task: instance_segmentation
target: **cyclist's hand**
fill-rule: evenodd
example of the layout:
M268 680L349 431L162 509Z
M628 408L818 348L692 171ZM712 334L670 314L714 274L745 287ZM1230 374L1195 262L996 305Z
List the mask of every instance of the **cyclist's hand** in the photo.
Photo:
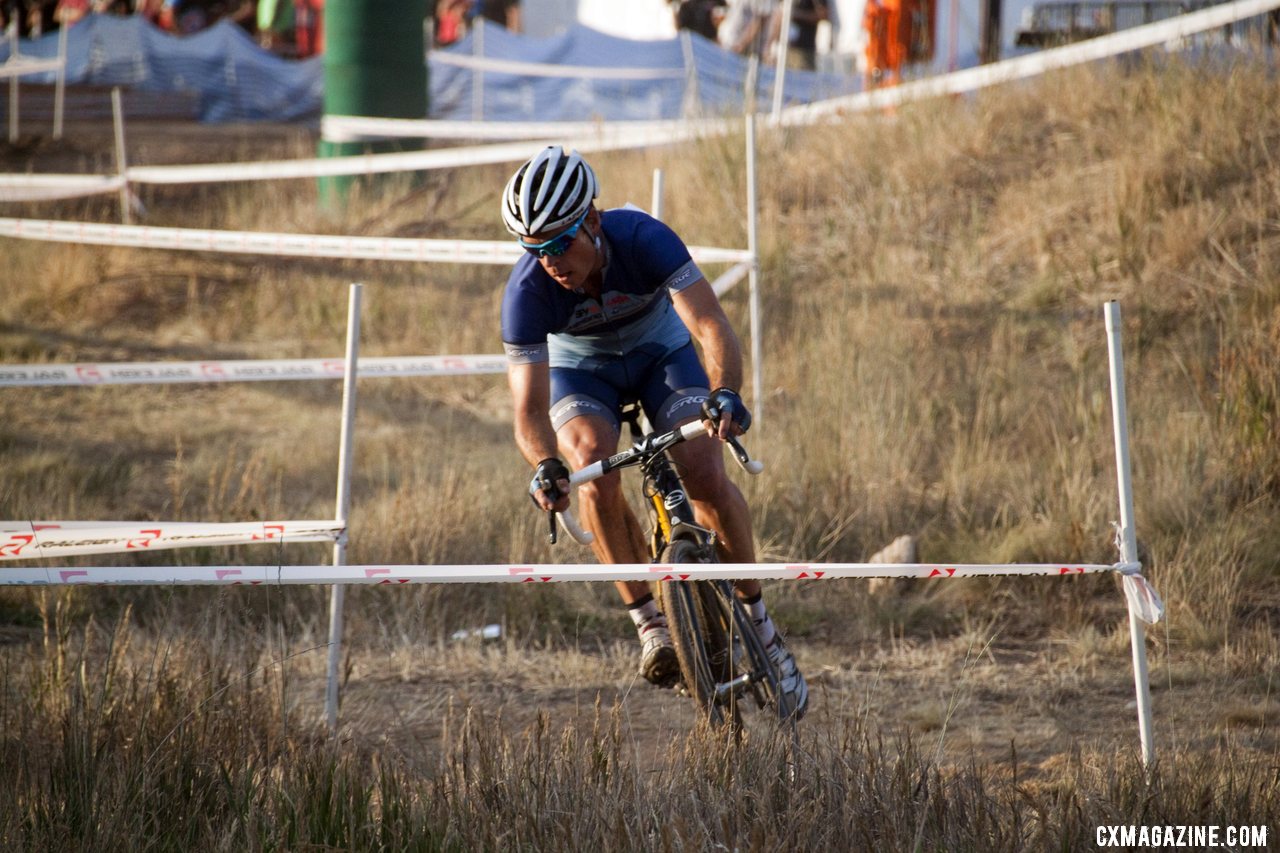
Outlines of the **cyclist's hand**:
M703 406L703 413L708 425L708 434L722 440L745 433L751 426L751 414L737 393L727 388L721 387L712 392Z
M543 460L536 465L535 473L529 487L530 497L539 508L545 511L565 512L569 506L570 472L563 462L557 458L552 457Z

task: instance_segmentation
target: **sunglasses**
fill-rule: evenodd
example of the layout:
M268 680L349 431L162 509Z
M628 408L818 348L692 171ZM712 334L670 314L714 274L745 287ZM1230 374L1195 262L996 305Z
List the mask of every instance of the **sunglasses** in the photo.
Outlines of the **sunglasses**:
M529 244L518 238L519 245L527 252L535 257L554 256L559 256L568 250L585 219L588 211L584 211L582 215L567 229L556 236L550 239L537 244Z

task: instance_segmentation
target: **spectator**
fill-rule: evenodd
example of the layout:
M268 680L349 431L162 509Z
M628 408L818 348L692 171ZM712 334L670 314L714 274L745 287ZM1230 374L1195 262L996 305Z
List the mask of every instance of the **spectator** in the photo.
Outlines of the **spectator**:
M59 0L55 13L55 18L59 26L71 26L85 17L90 11L90 5L89 0Z
M256 10L256 23L257 41L261 47L281 55L293 55L295 48L294 40L295 16L293 0L259 0Z
M38 38L46 33L55 31L58 26L56 18L57 0L30 0L26 3L27 13L27 24L28 28L27 37L32 38Z
M206 28L217 20L208 0L165 0L159 15L160 27L179 36L191 35Z
M771 29L770 22L778 5L778 0L729 0L728 8L718 34L720 44L727 49L744 56L754 55L760 58L766 58L769 47L768 36Z
M225 5L221 5L216 11L215 21L221 18L225 18L239 26L251 35L257 32L256 20L257 16L257 0L230 0Z
M726 0L685 0L680 3L675 15L677 29L694 32L712 41L717 41L718 29L725 15Z
M866 85L868 89L896 85L900 82L901 68L906 58L904 44L900 37L902 17L902 5L892 0L868 0L864 12L863 26L868 35L865 53L867 64L867 78Z
M154 26L161 27L160 20L164 5L163 0L138 0L133 12Z
M827 0L793 0L788 42L787 65L792 68L811 71L816 69L816 56L817 28L819 23L830 19L830 10ZM782 8L780 4L775 13L774 36L774 43L778 43L777 32L781 27Z
M520 0L476 0L477 11L479 15L504 27L513 32L522 32Z
M472 0L437 0L433 17L433 37L434 45L438 47L446 46L459 40L464 35L466 27L466 15Z
M294 0L296 56L301 59L321 54L324 49L323 16L324 0Z
M0 4L0 31L7 35L11 28L17 29L19 37L26 38L29 26L28 18L21 0L3 0Z

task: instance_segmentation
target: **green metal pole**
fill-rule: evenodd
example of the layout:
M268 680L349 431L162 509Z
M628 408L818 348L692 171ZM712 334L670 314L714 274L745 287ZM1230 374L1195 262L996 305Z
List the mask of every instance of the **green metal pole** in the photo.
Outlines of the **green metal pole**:
M326 0L324 10L324 114L423 119L428 113L427 73L423 28L427 0ZM418 142L319 142L319 156L326 157L408 149L422 147ZM320 197L325 204L342 203L354 177L320 178Z

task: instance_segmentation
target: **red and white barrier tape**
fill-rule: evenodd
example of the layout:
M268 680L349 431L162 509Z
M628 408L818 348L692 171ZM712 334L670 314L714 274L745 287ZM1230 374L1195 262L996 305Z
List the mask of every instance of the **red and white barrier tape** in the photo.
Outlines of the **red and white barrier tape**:
M512 264L521 254L514 241L485 241L360 237L211 230L0 218L0 235L26 239L98 245L304 257L349 258L393 261L465 263L470 264Z
M24 364L0 365L0 387L75 386L136 384L159 384L340 379L345 375L345 361L335 359L307 359L132 363ZM504 355L423 356L417 357L370 357L358 359L358 378L505 374L507 362Z
M411 171L424 171L523 161L529 157L531 149L528 140L486 145L303 160L176 166L134 166L127 169L125 175L130 183L179 184L378 174ZM628 122L578 125L579 133L569 135L551 128L548 133L566 147L585 153L666 145L723 133L728 127L739 128L741 123L718 120L695 121Z
M939 95L963 93L1073 65L1175 41L1265 13L1280 6L1280 0L1239 0L1101 37L1000 62L811 104L782 109L779 122L789 126L807 125L833 115L885 108ZM416 171L521 161L530 153L526 142L460 148L302 160L179 166L137 166L128 168L125 178L132 183L182 184L208 182L266 180ZM540 139L554 138L584 153L668 144L735 131L742 125L738 121L718 120L631 122L562 125L550 123L496 125L497 132L462 132L458 126L428 121L384 120L367 117L335 117L324 126L332 142L373 135L430 137L438 124L443 135L510 138L513 131ZM0 175L0 190L13 189L15 175ZM92 192L104 191L91 183Z
M522 161L529 156L529 145L525 143L507 143L495 145L311 159L175 166L134 166L127 169L126 176L130 182L156 184L181 184L328 177L351 175L367 175L411 171L421 171Z
M164 522L41 521L0 521L0 561L229 545L269 542L280 544L307 542L336 542L346 528L334 520L218 523Z
M680 119L567 122L480 121L382 118L376 117L328 115L321 118L321 137L328 142L355 142L398 138L417 139L500 140L578 140L626 142L640 134L647 138L689 133L691 126L704 136L721 135L742 128L742 122L723 119Z
M749 274L753 266L753 262L749 259L738 263L723 273L710 283L716 296L722 296Z
M8 218L0 218L0 237L96 245L302 257L348 258L390 261L512 265L522 254L513 240L495 241L361 237L171 228ZM691 257L699 263L737 263L752 258L748 250L690 246Z
M517 162L527 159L530 153L529 141L520 141L476 146L312 159L167 166L130 166L123 177L130 183L153 184L184 184L328 177L432 170ZM567 147L586 153L664 145L724 133L730 128L739 128L741 123L722 120L674 121L665 120L649 122L583 123L573 125L571 135L551 124L541 125L542 130L532 131L534 138L555 138ZM19 189L40 176L0 174L0 190L11 192L17 201ZM100 180L115 179L119 176L83 176Z
M1139 572L1134 571L1122 574L1122 586L1127 600L1131 609L1145 622L1149 624L1157 624L1164 616L1164 604L1154 589Z
M1123 570L1121 565L1013 564L1009 565L796 563L762 564L533 564L309 566L273 565L257 566L125 567L49 567L51 582L126 583L174 583L176 578L185 578L187 583L221 583L229 570L238 572L234 582L294 584L362 583L373 584L607 581L627 580L752 579L815 580L842 578L953 578L987 576L1079 575ZM12 578L17 569L0 568L0 585ZM61 578L65 571L76 573L68 578Z
M577 581L743 579L816 580L843 578L958 578L988 576L1070 576L1106 572L1121 572L1130 604L1141 619L1154 625L1163 615L1163 603L1140 573L1140 564L929 564L783 563L775 564L613 564L472 565L298 566L86 567L0 568L0 585L106 584L111 585L260 585L353 584L400 585L418 583L482 583L497 582L536 583Z
M428 53L429 62L475 70L529 76L607 80L635 80L682 79L688 75L683 68L605 67L563 65L559 64L499 59L493 57L438 51Z
M118 191L125 183L122 178L110 176L92 176L57 174L36 175L0 175L0 202L42 201L84 197Z

